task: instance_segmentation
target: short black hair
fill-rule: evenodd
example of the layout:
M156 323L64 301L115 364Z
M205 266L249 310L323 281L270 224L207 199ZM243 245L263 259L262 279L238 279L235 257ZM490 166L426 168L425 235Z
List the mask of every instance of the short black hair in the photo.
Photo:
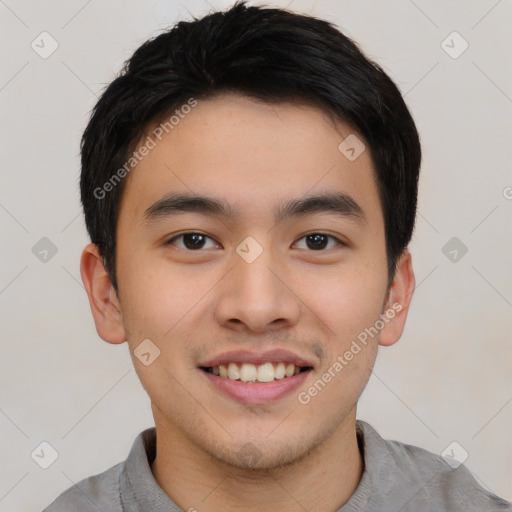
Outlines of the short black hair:
M192 100L211 99L224 93L234 92L269 103L294 102L316 106L335 119L342 120L363 136L370 150L384 218L389 287L393 279L398 259L411 240L415 222L421 150L418 133L411 115L396 85L378 65L365 56L355 43L328 21L282 9L246 5L245 1L238 1L231 8L188 21L183 21L142 44L125 64L118 76L105 90L95 106L81 141L81 170L80 187L86 225L92 243L97 245L105 267L117 293L116 264L116 229L125 176L131 169L126 165L149 126Z

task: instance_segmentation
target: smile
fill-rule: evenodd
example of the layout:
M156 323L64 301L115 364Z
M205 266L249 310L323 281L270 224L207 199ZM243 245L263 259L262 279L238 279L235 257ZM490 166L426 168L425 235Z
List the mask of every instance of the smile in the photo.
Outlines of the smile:
M211 367L201 368L205 371L219 377L237 381L266 383L278 380L289 378L300 373L311 369L311 367L301 367L297 366L293 363L281 362L268 362L263 364L257 365L249 363L238 364L234 362Z
M258 366L246 363L239 366L235 362L215 367L204 367L199 370L216 392L220 392L224 395L244 405L262 405L277 401L297 389L312 372L312 367L297 367L293 364L277 363L265 363Z

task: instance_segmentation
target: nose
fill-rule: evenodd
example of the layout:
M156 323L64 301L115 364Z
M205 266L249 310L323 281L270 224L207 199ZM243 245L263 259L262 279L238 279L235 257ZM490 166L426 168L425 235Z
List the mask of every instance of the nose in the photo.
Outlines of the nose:
M254 261L246 260L237 253L233 254L233 264L231 270L219 284L215 313L218 323L223 326L238 331L248 330L257 333L261 333L295 325L298 321L301 308L301 301L295 292L290 268L286 269L285 264L272 255L272 250L264 248L262 252Z

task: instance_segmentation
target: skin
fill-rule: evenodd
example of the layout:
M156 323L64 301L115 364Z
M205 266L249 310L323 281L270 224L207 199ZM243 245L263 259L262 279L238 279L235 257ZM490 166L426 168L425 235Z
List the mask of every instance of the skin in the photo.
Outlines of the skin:
M90 243L82 253L81 272L99 336L111 344L129 343L135 369L150 398L157 432L157 455L151 469L159 485L184 510L214 511L249 510L318 511L337 510L351 497L365 468L356 440L356 403L369 379L379 346L393 345L402 334L415 283L409 250L403 251L390 289L387 285L384 221L369 150L350 162L337 147L354 130L342 122L335 123L316 107L286 103L270 105L237 95L226 95L201 102L145 157L128 177L120 208L117 235L117 273L119 296L115 293L96 246ZM197 367L199 363L230 350L247 349L255 352L283 347L313 362L315 368L300 388L271 404L243 405L215 390ZM337 191L347 193L363 208L366 223L321 212L274 223L273 209L283 201L315 193ZM236 217L225 220L192 212L164 218L153 224L144 222L144 210L170 192L205 194L226 200L239 211ZM359 333L370 327L391 304L401 304L401 311L305 406L296 399L330 368L337 357L345 353ZM237 246L249 235L264 249L261 255L250 265L236 253ZM132 353L148 337L160 350L160 356L147 367ZM188 250L182 237L167 245L172 236L191 231L207 235L202 248ZM340 239L345 247L332 238L322 250L308 244L304 235L321 232ZM240 456L240 451L250 441L260 455L255 464Z

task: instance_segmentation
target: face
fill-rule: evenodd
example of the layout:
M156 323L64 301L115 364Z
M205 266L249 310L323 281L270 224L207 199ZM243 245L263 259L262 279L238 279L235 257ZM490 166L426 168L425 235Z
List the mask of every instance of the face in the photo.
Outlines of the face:
M128 341L136 371L151 400L157 428L177 434L198 449L227 464L239 467L270 468L298 461L355 418L355 405L369 378L379 344L392 344L401 334L404 312L385 316L388 296L384 222L369 151L350 159L338 147L350 134L361 137L345 124L335 124L322 112L314 107L289 104L269 105L239 95L201 101L149 151L128 177L120 209L117 236L118 321L124 333L116 336L99 314L94 314L99 334L110 343ZM197 199L201 196L220 203L209 207ZM393 286L400 296L400 272ZM197 201L176 200L177 195L185 195ZM135 354L145 353L145 365Z

